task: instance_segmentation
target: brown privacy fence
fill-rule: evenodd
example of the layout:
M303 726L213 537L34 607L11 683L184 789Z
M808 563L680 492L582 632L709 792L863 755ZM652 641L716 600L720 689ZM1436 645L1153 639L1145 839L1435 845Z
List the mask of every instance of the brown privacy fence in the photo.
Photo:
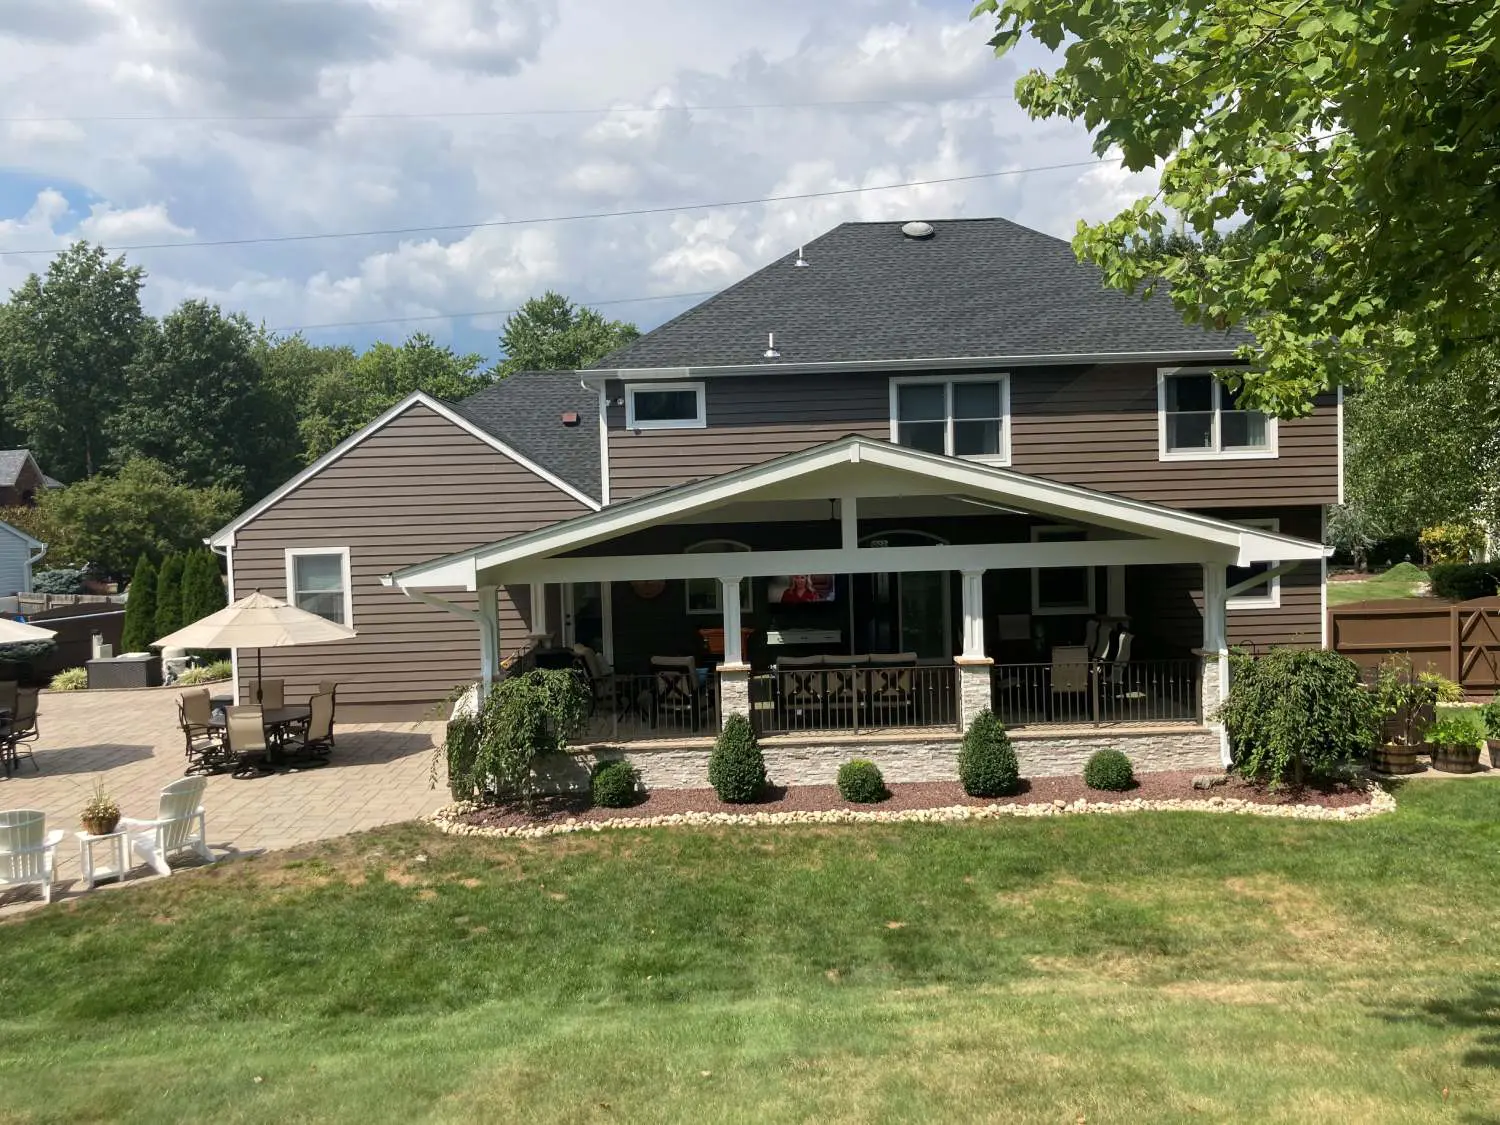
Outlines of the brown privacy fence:
M74 667L83 667L92 655L92 635L97 632L104 643L113 645L118 654L123 625L124 609L117 601L102 599L96 602L80 602L72 604L54 604L49 608L22 614L4 614L12 619L23 615L28 622L56 632L55 646L49 651L28 661L22 667L0 668L0 678L15 676L33 682L44 682L57 672Z
M1328 632L1330 648L1356 661L1363 668L1373 670L1390 655L1406 654L1417 671L1434 671L1460 684L1469 699L1488 699L1500 691L1500 597L1489 597L1456 603L1440 599L1422 598L1363 602L1329 608Z

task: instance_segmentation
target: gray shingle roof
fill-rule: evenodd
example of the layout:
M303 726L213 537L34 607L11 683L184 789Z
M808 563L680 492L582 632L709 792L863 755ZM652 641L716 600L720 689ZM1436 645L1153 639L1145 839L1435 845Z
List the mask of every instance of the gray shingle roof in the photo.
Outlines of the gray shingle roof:
M15 485L27 460L31 455L27 449L14 449L12 450L0 450L0 487L7 487Z
M795 251L599 361L597 368L651 368L975 357L1200 351L1229 348L1249 339L1188 326L1163 293L1148 301L1104 286L1098 269L1078 261L1068 243L1000 218L934 221L935 236L921 241L903 236L900 222L844 223L804 247L807 268L794 267ZM780 359L764 360L768 333L774 332Z
M453 405L456 410L477 425L592 498L601 497L597 393L584 389L573 371L517 373ZM564 426L562 415L570 411L580 415L577 426Z

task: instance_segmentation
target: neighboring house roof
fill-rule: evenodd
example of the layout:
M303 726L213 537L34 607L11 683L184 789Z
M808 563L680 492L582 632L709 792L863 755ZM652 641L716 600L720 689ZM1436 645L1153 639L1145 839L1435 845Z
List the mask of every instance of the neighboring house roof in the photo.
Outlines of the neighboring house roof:
M15 449L11 450L0 450L0 487L14 487L29 460L40 475L40 469L28 449Z
M415 405L428 408L594 510L601 506L597 498L584 492L486 427L479 424L450 404L418 390L408 396L304 469L270 494L243 512L232 521L208 537L206 542L215 547L233 545L235 532L362 443ZM597 422L593 427L597 449Z
M894 472L893 480L940 488L942 493L980 496L1040 514L1081 520L1149 538L1167 539L1233 554L1235 564L1322 559L1327 553L1322 545L1270 531L1001 468L920 451L861 436L851 436L730 473L671 488L522 534L399 570L386 580L405 589L473 585L480 571L536 559L553 559L560 554L665 522L678 521L752 496L760 488L784 499L788 484L822 473L846 474L840 480L848 486L849 465L861 467L853 472ZM659 560L646 559L647 565L660 566Z
M44 488L53 489L65 487L64 483L56 479L44 474L42 479Z
M598 391L584 388L574 371L517 373L453 405L456 411L591 497L602 496ZM576 415L576 423L564 424L564 415Z
M817 363L907 361L953 358L1056 358L1199 353L1225 357L1250 336L1215 332L1187 325L1166 294L1148 300L1105 286L1098 268L1078 261L1069 243L999 218L934 221L929 239L907 238L899 222L845 223L805 245L800 253L807 266L795 266L799 252L792 252L597 362L597 370L761 366L767 369ZM764 358L770 332L780 358Z

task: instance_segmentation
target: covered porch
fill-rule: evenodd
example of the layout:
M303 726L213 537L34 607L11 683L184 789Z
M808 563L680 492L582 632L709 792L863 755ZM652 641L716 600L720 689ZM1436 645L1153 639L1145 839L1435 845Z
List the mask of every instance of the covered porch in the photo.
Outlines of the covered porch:
M1202 728L1225 683L1226 601L1325 553L1317 543L964 461L852 438L724 476L676 488L527 535L408 569L388 579L413 597L472 615L479 625L485 680L528 665L575 666L590 681L595 707L587 738L606 744L713 736L727 714L744 713L765 736L955 734L988 707L1010 727L1047 731L1153 726ZM501 637L496 606L500 589L527 611L528 635ZM459 610L440 591L457 588L479 591L479 611Z

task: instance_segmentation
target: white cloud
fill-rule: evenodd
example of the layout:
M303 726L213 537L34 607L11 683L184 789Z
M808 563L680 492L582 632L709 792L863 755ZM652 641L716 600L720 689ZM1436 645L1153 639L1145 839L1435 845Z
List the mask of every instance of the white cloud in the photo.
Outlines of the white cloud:
M126 209L116 208L106 203L91 205L90 214L77 224L76 235L94 242L110 243L172 237L188 239L196 232L190 227L180 226L172 220L163 204L153 203Z

